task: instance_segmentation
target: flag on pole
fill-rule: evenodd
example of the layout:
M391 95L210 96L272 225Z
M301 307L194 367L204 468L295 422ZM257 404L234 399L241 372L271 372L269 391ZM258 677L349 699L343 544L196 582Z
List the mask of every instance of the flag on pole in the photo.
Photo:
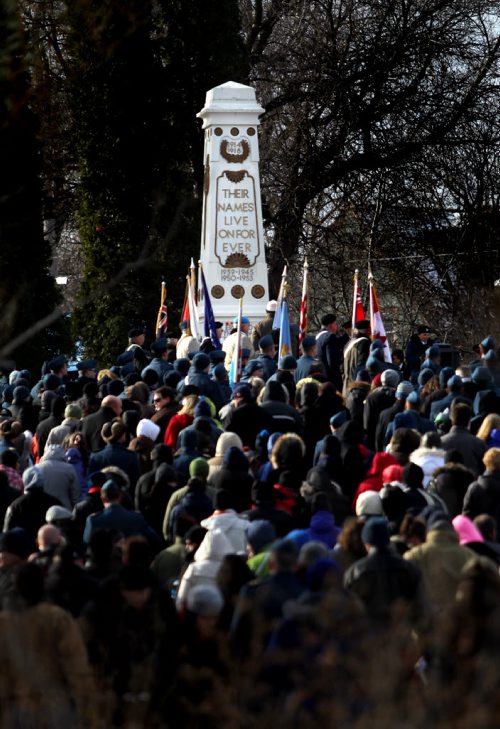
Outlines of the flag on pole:
M195 305L197 304L197 300L196 277L196 271L194 263L193 258L191 258L190 267L190 281L192 292L193 300Z
M289 319L288 306L285 296L284 296L282 301L281 310L281 314L279 326L280 330L279 343L279 358L291 353L291 339Z
M277 329L280 327L281 309L283 299L285 294L285 290L287 278L287 266L285 265L283 270L281 282L277 301L277 305L273 322L272 328Z
M190 322L190 314L189 297L190 281L189 276L186 276L186 286L183 306L181 318L181 323L185 321ZM192 334L191 333L190 327L187 331L188 334Z
M304 262L303 271L303 282L301 303L299 325L299 335L298 340L299 348L301 347L302 341L307 332L308 318L308 268L307 257Z
M243 297L239 299L238 319L237 323L236 342L230 366L229 375L229 383L232 388L240 381L241 377L242 362L241 351L242 350L241 343L241 329L243 305Z
M217 349L221 350L221 345L217 335L214 314L202 266L200 262L199 267L199 275L201 287L200 288L204 305L204 334L207 338L209 336L213 345Z
M366 319L366 316L362 302L361 293L358 286L358 269L356 269L354 275L354 290L353 299L352 322L352 329L354 329L356 321L361 321Z
M373 284L373 278L370 272L369 276L370 312L371 335L373 340L378 339L382 341L384 345L384 358L386 362L392 362L392 358L384 326L381 315L377 296L375 288Z
M189 315L190 327L192 336L196 338L199 342L201 340L200 331L200 327L199 323L198 312L195 300L195 294L192 283L192 279L188 282L189 290L188 296L189 302Z
M156 338L158 339L164 337L167 331L168 327L168 311L166 301L166 285L165 281L162 281L161 286L161 298L160 305L157 318L156 327Z

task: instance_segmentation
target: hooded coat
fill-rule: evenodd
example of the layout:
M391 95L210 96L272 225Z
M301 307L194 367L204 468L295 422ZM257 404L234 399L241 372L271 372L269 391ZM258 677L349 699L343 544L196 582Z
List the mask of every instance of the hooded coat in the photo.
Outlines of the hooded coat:
M423 483L424 488L427 488L434 472L436 470L444 466L445 453L443 450L435 448L419 448L410 454L409 460L422 468L424 474Z
M216 586L217 582L217 575L223 558L228 554L234 553L230 543L225 534L219 529L208 531L196 553L193 562L188 567L182 578L179 588L176 600L176 605L179 610L185 606L189 592L196 586L203 585L209 585Z
M473 519L480 514L487 514L495 518L500 524L500 472L488 470L469 485L465 495L463 507L463 514Z
M206 519L201 522L201 526L209 531L213 531L219 529L227 538L231 546L233 553L245 553L247 544L246 529L248 525L248 521L242 518L232 509L228 509L222 512L216 512Z
M43 487L46 493L59 500L62 506L71 511L80 498L80 484L75 470L72 465L67 462L65 450L60 445L56 445L46 447L44 455L38 465L43 477Z
M335 545L338 537L342 530L336 525L334 516L329 512L320 510L313 515L310 522L310 526L306 529L296 529L290 532L286 538L293 540L299 549L305 544L311 541L319 542L325 545L328 549L332 549Z

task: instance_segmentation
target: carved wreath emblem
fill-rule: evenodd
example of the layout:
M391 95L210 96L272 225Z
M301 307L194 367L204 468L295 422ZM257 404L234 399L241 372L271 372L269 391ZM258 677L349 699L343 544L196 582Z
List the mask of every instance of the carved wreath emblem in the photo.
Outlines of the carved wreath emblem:
M231 153L229 150L229 145L234 146L236 143L225 140L221 141L220 151L221 155L227 162L232 163L241 164L248 158L250 151L249 143L243 139L236 146L242 149L241 153Z

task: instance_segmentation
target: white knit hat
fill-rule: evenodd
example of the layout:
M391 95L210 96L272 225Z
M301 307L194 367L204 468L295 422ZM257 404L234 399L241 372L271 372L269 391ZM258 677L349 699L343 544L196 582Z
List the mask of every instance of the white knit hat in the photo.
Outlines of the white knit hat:
M137 426L136 432L138 436L145 436L155 442L160 431L160 427L149 419L144 418L140 420Z
M367 516L384 515L381 498L378 492L371 490L360 493L356 502L356 516Z

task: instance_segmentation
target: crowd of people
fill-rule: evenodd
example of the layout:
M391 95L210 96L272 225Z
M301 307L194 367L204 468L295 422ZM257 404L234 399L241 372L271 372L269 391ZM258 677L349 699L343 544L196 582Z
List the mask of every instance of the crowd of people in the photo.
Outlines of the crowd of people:
M231 332L218 350L209 338L198 343L184 322L181 336L155 340L146 350L142 329L131 329L127 348L111 366L99 369L95 360L80 361L71 373L62 354L45 364L40 381L29 368L0 371L0 726L9 729L76 727L265 727L278 719L282 727L427 727L495 727L500 691L497 645L500 639L500 366L494 338L487 336L479 343L475 360L448 366L429 326L420 325L403 350L394 350L389 363L382 340L372 339L366 320L338 331L335 314L324 315L318 335L308 335L285 356L277 357L278 332L272 329L275 302L268 303L266 318L251 329L249 320L242 320L242 376L229 385L231 359L239 349Z

